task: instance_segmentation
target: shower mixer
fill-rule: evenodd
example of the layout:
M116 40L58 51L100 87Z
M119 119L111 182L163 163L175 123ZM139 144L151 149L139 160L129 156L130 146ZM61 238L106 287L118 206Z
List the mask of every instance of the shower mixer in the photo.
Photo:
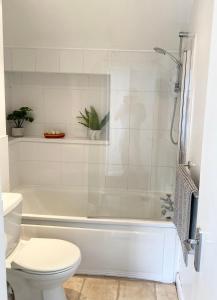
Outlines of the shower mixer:
M170 139L173 144L175 145L179 144L177 139L176 141L173 135L175 119L178 101L181 98L180 93L181 95L182 84L181 84L183 68L182 58L183 38L190 37L192 36L187 32L180 32L179 35L180 40L179 47L179 54L178 58L176 57L171 53L165 49L164 48L156 47L153 48L156 53L167 56L176 64L177 70L177 74L176 81L174 85L174 91L175 93L173 111L170 129Z

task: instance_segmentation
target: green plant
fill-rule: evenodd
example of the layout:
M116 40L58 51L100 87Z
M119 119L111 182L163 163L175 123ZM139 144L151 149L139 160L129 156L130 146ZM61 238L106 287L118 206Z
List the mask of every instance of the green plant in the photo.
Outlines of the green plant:
M80 116L76 117L81 121L77 122L88 128L92 130L101 130L106 124L109 120L109 113L107 113L101 121L98 115L98 114L93 106L90 106L90 110L89 111L86 107L84 113L80 112Z
M24 124L24 122L33 122L34 120L34 119L31 114L32 110L31 108L27 107L21 107L20 109L16 110L15 110L7 116L7 120L11 121L15 124L15 128L22 128Z

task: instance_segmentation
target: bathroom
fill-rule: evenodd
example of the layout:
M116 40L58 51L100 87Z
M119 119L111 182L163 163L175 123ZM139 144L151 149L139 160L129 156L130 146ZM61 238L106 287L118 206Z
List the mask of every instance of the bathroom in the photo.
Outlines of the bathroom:
M5 283L0 290L0 299L69 300L105 300L109 299L120 300L193 300L216 299L215 283L210 277L210 268L214 268L215 237L211 237L215 227L214 214L214 180L216 172L215 143L216 129L215 104L215 37L217 9L214 0L168 0L162 1L134 0L93 0L91 4L84 0L44 1L30 1L2 0L2 16L3 35L1 41L2 66L0 112L0 162L3 211L0 221L0 240L7 246L0 247L1 282ZM178 175L185 171L191 181L190 202L185 196ZM187 226L188 236L182 239L183 233ZM189 246L187 257L183 244Z

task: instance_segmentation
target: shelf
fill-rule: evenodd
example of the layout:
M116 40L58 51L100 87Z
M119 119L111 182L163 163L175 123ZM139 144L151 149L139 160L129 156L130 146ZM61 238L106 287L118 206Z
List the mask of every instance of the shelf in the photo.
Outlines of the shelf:
M9 144L13 144L19 142L25 142L44 143L49 143L68 144L75 144L94 145L109 145L109 141L105 140L91 140L83 138L69 138L53 139L49 139L37 137L20 137L16 138L12 137L9 137Z

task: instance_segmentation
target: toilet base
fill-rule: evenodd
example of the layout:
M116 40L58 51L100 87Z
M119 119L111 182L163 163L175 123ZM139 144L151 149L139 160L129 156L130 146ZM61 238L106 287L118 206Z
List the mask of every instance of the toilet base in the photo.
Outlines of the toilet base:
M7 280L11 286L13 290L16 300L67 300L64 290L62 286L67 279L75 273L71 272L62 278L62 281L59 277L57 281L53 280L36 280L31 278L27 278L26 273L25 275L22 271L9 269L7 271Z
M59 288L56 288L48 290L44 290L42 295L42 299L51 300L67 300L66 296L65 295L64 289L61 287L57 287Z

